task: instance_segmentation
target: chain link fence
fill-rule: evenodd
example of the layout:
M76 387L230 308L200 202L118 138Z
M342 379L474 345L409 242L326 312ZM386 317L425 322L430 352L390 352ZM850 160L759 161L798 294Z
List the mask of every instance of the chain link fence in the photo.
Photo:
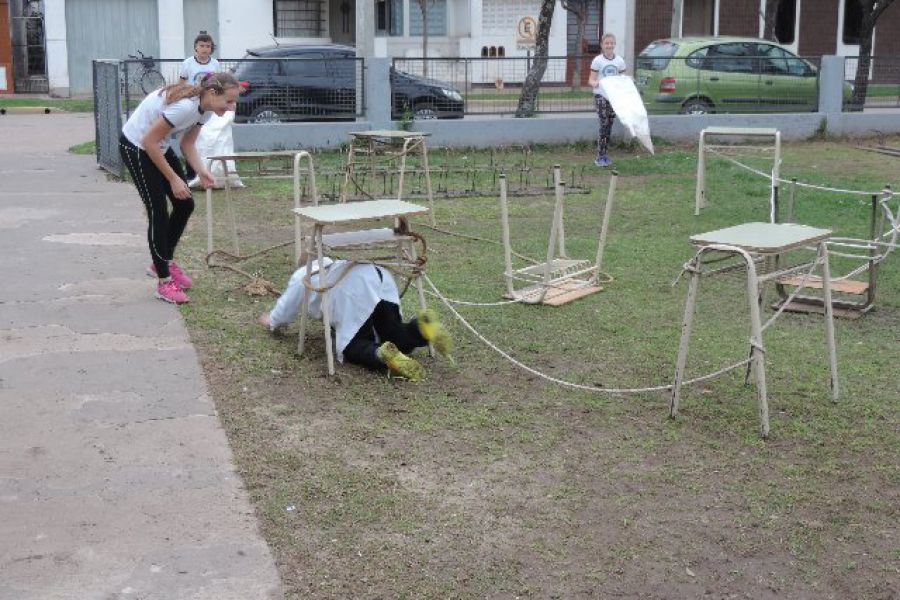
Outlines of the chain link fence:
M851 110L872 109L900 108L900 56L877 56L869 58L869 69L867 90L865 100L862 106L854 105ZM844 61L846 81L854 83L860 63L859 57L846 57Z
M119 136L123 123L124 102L121 93L121 62L114 60L93 60L93 86L96 152L98 164L112 174L121 178L124 174L124 167L119 150Z

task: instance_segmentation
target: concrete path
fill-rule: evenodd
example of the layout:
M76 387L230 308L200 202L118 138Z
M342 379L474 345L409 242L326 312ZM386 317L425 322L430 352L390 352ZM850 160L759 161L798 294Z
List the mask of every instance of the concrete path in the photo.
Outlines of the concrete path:
M109 182L92 157L67 154L67 147L93 139L94 127L91 115L0 115L0 329L0 600L111 599L269 599L283 596L272 556L259 534L253 510L235 472L232 455L177 308L152 298L153 281L143 274L148 263L143 208L132 185Z

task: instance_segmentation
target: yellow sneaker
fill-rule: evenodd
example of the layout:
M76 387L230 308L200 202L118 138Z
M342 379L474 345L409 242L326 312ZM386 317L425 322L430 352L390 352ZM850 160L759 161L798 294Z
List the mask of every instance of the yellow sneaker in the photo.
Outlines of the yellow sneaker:
M417 361L400 352L394 343L390 342L385 342L378 348L377 353L378 357L383 361L391 372L408 380L414 382L422 381L425 377L425 368Z
M449 334L439 320L437 313L430 309L425 309L419 312L417 320L418 327L421 334L441 355L448 359L452 363L456 362L452 358L453 342Z

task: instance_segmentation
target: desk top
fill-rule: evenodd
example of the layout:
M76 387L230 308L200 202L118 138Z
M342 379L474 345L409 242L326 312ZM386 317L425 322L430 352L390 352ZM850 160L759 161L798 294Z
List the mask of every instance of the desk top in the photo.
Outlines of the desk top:
M426 214L430 211L425 207L403 201L390 199L377 200L343 203L305 207L293 209L294 213L310 220L317 224L336 224L369 219L404 217Z
M277 158L292 157L302 150L296 150L292 151L264 151L236 152L231 154L211 156L206 157L207 160L233 160L254 159Z
M753 222L695 235L690 237L691 244L698 246L717 244L735 246L749 252L766 254L783 252L795 248L821 241L830 237L833 231L826 229L820 229L798 224L778 224L758 222Z
M388 130L367 130L365 131L350 132L350 135L357 138L374 138L397 139L402 140L411 138L424 137L432 135L428 132L414 131Z
M775 128L760 128L738 127L708 127L703 129L703 132L708 135L717 135L770 136L774 136L780 132Z

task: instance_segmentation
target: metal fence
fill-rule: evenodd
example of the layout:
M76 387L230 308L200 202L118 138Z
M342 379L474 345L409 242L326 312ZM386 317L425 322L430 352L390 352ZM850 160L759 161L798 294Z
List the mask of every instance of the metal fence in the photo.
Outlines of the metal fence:
M638 58L634 80L650 114L793 112L817 111L819 86L818 77L819 59L751 56L733 58ZM465 114L513 114L516 110L523 82L535 59L516 57L490 57L486 58L393 59L395 70L436 79L448 88L458 91L465 98ZM537 113L589 112L594 110L592 91L587 85L592 57L584 56L549 57L537 100Z
M47 93L49 89L49 80L47 76L47 71L44 26L44 20L42 16L11 17L9 25L12 43L14 86L16 93Z
M283 57L279 58L226 59L220 60L221 70L233 72L238 79L247 82L248 88L238 99L235 123L269 123L290 121L353 120L365 114L364 63L362 58L304 58ZM122 87L127 113L148 93L164 84L178 82L182 60L156 59L151 57L123 60Z
M863 106L853 106L852 110L888 108L900 108L900 56L876 56L869 59L867 92ZM847 82L854 83L860 63L859 57L846 57L844 61L845 72L844 77Z
M124 173L124 165L120 156L118 139L122 126L123 101L120 93L121 89L120 61L94 60L93 65L93 87L96 151L98 164L102 167L118 177L122 177Z
M392 60L394 72L432 79L435 86L459 93L465 100L464 114L515 114L524 80L535 59L524 57L486 57L460 58L396 58ZM546 68L537 99L536 113L546 113L590 112L594 110L592 94L587 82L591 57L571 56L567 57L548 57ZM580 85L573 85L575 68L578 63L581 68ZM395 97L392 102L395 106L402 101ZM393 95L397 96L397 86L393 85Z

